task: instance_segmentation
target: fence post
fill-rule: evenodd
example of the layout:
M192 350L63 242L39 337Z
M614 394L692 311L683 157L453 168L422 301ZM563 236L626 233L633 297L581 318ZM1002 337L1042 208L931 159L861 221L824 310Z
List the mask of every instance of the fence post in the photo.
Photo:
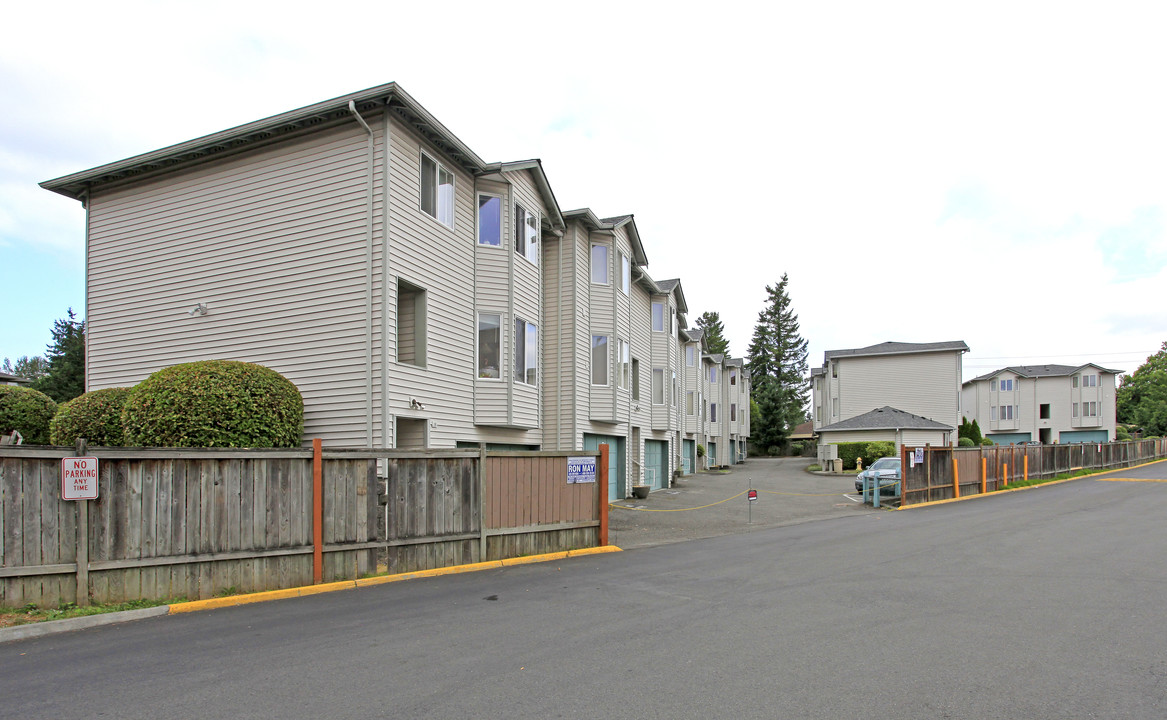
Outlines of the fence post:
M1028 480L1028 449L1025 449L1023 457L1023 480L1027 482Z
M1009 480L1008 471L1009 463L1002 463L1002 475L1001 482L999 482L999 486L1007 486Z
M609 445L602 442L599 446L600 464L598 475L599 479L598 487L599 495L599 546L607 546L609 530L608 484L610 480L609 475Z
M88 517L89 500L83 500L76 501L76 508L78 514L76 528L76 580L75 603L78 607L89 606L89 546ZM87 441L83 438L78 438L75 445L76 457L84 457L87 452Z
M955 452L952 452L953 482L954 498L959 499L960 497L960 485L959 476L958 459Z
M983 448L981 454L981 494L987 494L987 459L983 455Z
M313 456L313 514L312 518L313 528L313 584L320 584L323 580L323 490L322 467L322 438L314 438L312 442Z

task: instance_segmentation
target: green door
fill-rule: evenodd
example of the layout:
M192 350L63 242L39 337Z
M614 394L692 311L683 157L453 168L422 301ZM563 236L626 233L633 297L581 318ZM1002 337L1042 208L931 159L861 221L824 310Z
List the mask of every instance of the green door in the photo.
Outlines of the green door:
M612 501L626 497L626 493L624 469L624 439L619 437L584 433L584 451L599 453L599 444L607 444L609 448L609 467L608 500Z
M696 441L687 438L683 442L684 474L694 474L696 467Z
M644 453L645 457L645 483L650 485L652 489L660 489L667 486L668 457L667 450L667 441L646 440Z

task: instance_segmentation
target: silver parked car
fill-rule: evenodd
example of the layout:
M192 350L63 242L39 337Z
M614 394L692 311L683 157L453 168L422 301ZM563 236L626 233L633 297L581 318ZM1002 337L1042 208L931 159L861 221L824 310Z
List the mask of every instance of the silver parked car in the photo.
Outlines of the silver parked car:
M857 474L855 486L857 492L862 492L864 478L877 478L881 493L887 495L898 495L898 487L901 477L901 459L894 457L885 457L877 460L867 468Z

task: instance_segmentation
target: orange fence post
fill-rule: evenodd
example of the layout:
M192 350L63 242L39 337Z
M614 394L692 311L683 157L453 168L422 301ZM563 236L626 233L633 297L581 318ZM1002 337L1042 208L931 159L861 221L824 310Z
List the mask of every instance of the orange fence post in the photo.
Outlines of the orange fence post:
M609 476L609 444L600 443L599 448L599 480L598 484L599 498L599 546L608 546L609 522L608 490Z
M1028 479L1028 453L1027 450L1023 458L1023 478L1026 482Z
M952 463L954 476L953 485L954 493L954 497L958 499L960 498L960 486L959 475L958 460L954 452L953 454Z
M313 514L312 518L313 528L313 583L318 584L322 583L323 577L323 522L322 441L319 437L312 440L313 456Z
M982 472L981 473L981 494L987 494L987 458L981 457Z
M1002 476L1000 486L1004 486L1008 484L1008 463L1002 463Z

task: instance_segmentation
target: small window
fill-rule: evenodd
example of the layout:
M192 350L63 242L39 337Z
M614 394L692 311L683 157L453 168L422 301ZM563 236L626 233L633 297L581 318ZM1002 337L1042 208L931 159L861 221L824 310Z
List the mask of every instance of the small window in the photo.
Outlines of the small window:
M686 365L690 367L695 366L696 350L695 345L687 345L686 348Z
M1013 406L1009 405L1000 406L999 420L1013 420Z
M676 375L675 371L671 371L671 392L669 402L674 408L678 404L679 392Z
M620 389L628 389L630 378L630 347L628 341L621 339L617 339L618 380Z
M1098 414L1097 405L1097 401L1083 402L1083 415L1086 417L1096 417Z
M1072 403L1072 417L1077 418L1079 415L1079 407L1078 403Z
M729 384L732 386L736 386L737 382L737 370L731 370L729 374Z
M397 347L397 361L401 363L425 367L426 333L426 294L424 289L398 278L397 316L396 321Z
M1097 387L1097 375L1088 375L1084 377L1085 382L1085 386L1092 387Z
M1013 379L1001 379L1001 391L1006 392L1011 392L1013 389Z
M690 416L694 415L695 409L695 396L693 391L687 391L686 396L686 414Z
M714 367L710 367L709 378L710 382L713 383L717 381L717 369L714 365Z
M607 245L599 244L591 244L591 283L596 284L608 285L609 281L609 257L608 253L609 249Z
M630 292L630 288L631 270L629 257L620 252L621 286L622 292L627 296Z
M729 417L730 422L736 422L736 404L731 403L730 408L730 419Z
M833 398L832 405L832 416L839 416L839 398Z
M609 362L608 345L608 337L601 335L593 335L591 353L591 384L598 386L608 386L608 366Z
M420 183L420 205L422 211L451 228L454 228L454 175L442 165L424 153L421 156Z
M1079 376L1075 375L1072 379L1072 387L1074 388L1078 388L1079 386Z
M710 422L717 422L717 403L710 403L710 411L709 418Z
M664 395L665 391L664 382L664 370L660 368L654 368L652 371L652 401L654 405L661 405L665 404L665 399Z
M517 317L515 323L515 381L535 386L537 378L537 364L538 352L537 329L535 325Z
M538 258L538 239L539 223L537 215L530 213L520 205L515 204L515 221L514 228L516 253L537 264Z
M820 404L820 406L816 406L815 411L815 418L817 422L822 422L822 408Z
M833 363L831 365L832 378L837 378L838 376L837 368L837 364Z
M998 388L997 387L998 382L996 379L992 379L990 383L990 391L995 392L996 392Z
M479 194L478 199L478 244L497 247L501 245L502 230L501 201L499 197Z
M664 306L662 303L654 302L652 304L652 330L655 332L665 332L665 323Z
M478 320L478 378L496 379L500 378L501 358L501 315L481 313Z
M1039 404L1039 419L1050 419L1050 404Z
M635 358L631 359L632 377L632 400L640 400L640 375L639 360Z

